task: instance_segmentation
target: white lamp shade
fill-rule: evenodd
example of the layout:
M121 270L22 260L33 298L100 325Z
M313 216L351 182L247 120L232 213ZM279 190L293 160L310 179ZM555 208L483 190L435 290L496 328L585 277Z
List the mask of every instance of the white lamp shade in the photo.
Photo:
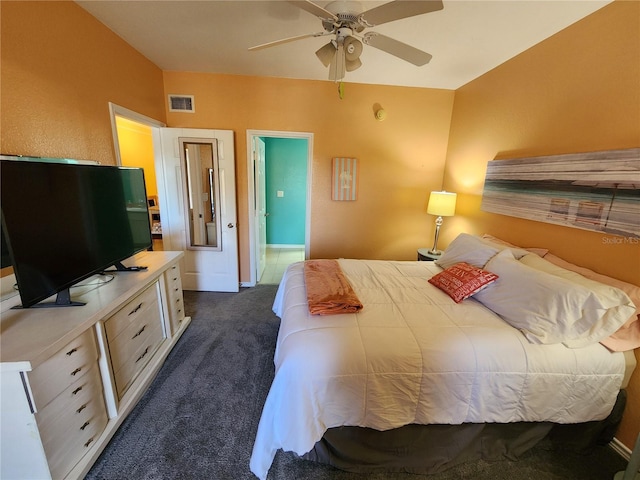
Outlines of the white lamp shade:
M439 216L452 216L455 214L455 210L457 194L455 193L443 191L434 191L430 193L427 211L428 214Z
M316 51L316 55L324 65L325 67L329 67L336 53L336 48L331 41Z
M345 55L347 62L352 61L359 59L363 49L362 43L354 37L350 36L344 39Z

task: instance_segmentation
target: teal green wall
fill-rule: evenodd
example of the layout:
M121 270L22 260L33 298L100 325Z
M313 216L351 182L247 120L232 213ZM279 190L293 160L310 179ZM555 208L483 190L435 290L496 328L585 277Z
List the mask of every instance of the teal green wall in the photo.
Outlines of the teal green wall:
M269 215L267 219L267 233L266 240L267 244L293 245L305 245L305 229L308 141L304 139L294 139L265 137L265 171L266 193L266 208ZM283 191L284 197L277 197L277 191Z

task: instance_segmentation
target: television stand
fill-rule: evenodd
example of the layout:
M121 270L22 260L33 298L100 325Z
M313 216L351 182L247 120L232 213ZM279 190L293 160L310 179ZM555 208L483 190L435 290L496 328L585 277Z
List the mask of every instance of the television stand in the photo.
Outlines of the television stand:
M7 303L0 304L0 451L2 478L52 480L82 480L120 426L144 394L190 322L190 318L185 316L179 263L185 253L164 251L150 252L144 251L130 259L133 264L149 265L148 269L136 275L115 275L113 280L96 288L95 284L78 285L73 292L77 300L87 302L83 308L57 310L34 308L11 310Z

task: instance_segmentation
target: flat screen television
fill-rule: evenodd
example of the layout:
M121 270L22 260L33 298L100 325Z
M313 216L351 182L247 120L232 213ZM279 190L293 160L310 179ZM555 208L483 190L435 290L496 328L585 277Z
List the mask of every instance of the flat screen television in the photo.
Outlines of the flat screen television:
M0 160L0 202L2 221L2 229L18 286L22 307L42 306L42 301L57 294L55 304L64 306L78 304L71 299L70 288L79 282L113 266L124 270L123 260L143 250L151 248L152 242L143 169L138 168L12 160Z

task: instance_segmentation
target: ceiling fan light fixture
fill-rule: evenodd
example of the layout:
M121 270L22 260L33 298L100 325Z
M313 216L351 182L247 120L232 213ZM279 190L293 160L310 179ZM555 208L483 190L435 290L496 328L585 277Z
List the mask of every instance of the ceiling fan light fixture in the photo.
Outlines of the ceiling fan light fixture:
M315 52L317 57L318 57L325 67L329 67L336 53L336 48L333 43L334 42L330 42L325 45Z
M346 72L358 69L362 64L360 57L363 51L363 44L380 50L417 66L423 66L431 60L431 54L376 32L369 32L357 38L353 37L354 33L360 34L367 28L402 19L437 11L443 8L442 0L397 0L387 1L375 7L365 10L360 2L353 0L335 0L323 7L315 3L315 0L289 0L289 2L317 17L322 23L324 31L287 38L248 48L251 50L257 50L307 38L331 35L335 38L316 51L316 55L324 66L329 68L329 78L337 82L343 78Z
M335 33L336 35L336 40L339 44L340 43L344 42L346 39L351 38L352 33L353 35L353 31L350 27L342 26L337 29Z
M345 38L344 43L345 56L347 61L353 61L358 60L363 50L363 46L361 42L356 38L352 36L348 36L350 37Z
M355 60L349 60L347 56L346 61L346 63L345 68L346 66L346 71L350 72L355 70L361 67L362 63L360 59L356 58Z

